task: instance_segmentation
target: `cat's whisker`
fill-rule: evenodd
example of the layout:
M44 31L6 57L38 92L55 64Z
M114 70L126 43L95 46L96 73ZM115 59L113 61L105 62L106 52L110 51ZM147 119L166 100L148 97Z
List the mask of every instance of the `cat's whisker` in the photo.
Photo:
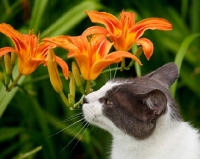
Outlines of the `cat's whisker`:
M79 128L82 127L82 124L81 124L78 126L72 131L70 132L73 132ZM84 121L83 124L87 122L88 121Z
M93 132L91 131L96 127L92 126L92 128L89 132L89 133ZM89 124L90 124L90 123L89 122ZM88 124L88 126L89 126L89 125Z
M73 123L66 127L54 134L48 137L49 138L50 138L60 133L66 129L69 128L74 125L82 121L83 120L85 119L83 118Z
M103 77L104 82L107 82L109 79L108 75L106 73L102 73L104 74L101 74L102 79Z
M85 121L85 124L83 126L73 138L61 151L59 154L62 153L65 148L69 146L72 142L72 141L76 140L75 139L86 126L90 124L89 123Z
M76 116L82 115L83 113L82 112L71 116L70 117L66 116L68 118L72 118Z
M113 93L116 93L121 87L120 85Z
M71 152L72 152L78 143L82 138L82 137L85 133L90 124L91 123L87 122L87 126L86 124L85 129L80 137L80 138L76 143L72 149Z
M70 121L78 118L82 117L81 113L80 115L75 115L65 119L59 122L61 123Z
M110 74L110 78L109 78L111 81L112 77L112 73L110 68L110 64L109 66Z
M118 65L118 64L117 62L115 69L116 67L114 74L113 79L115 79L117 71Z
M60 122L66 122L76 119L80 117L83 117L83 113L79 113L79 114L74 115Z

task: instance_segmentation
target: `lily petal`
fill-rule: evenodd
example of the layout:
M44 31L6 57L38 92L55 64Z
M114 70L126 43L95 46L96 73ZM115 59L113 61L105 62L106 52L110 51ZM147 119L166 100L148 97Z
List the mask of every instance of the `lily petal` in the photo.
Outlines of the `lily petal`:
M0 24L0 32L4 34L10 38L13 42L14 43L16 48L18 51L21 50L22 47L23 49L27 47L26 46L23 40L24 40L24 39L23 35L16 30L10 25L5 23L1 23L3 24Z
M111 47L112 47L113 43L110 42L107 38L105 34L95 34L88 37L84 35L74 37L70 36L62 36L51 38L47 38L43 39L43 41L52 43L65 49L69 51L68 56L68 58L74 57L80 69L82 76L85 80L93 80L97 78L97 77L101 72L104 68L113 63L121 62L120 61L124 58L122 57L127 57L132 59L136 61L141 65L142 65L139 59L134 55L128 52L124 51L116 51L112 53L108 54Z
M72 51L73 52L80 54L84 54L87 55L88 47L88 41L86 36L77 36L71 37L73 36L68 36L69 42L71 42L71 45L73 45L77 48L76 50L72 49L68 49L70 53L69 52L68 56L72 56L70 55Z
M109 13L104 12L90 11L85 11L88 15L90 18L92 22L99 23L105 25L105 26L110 34L112 34L116 36L119 36L121 33L121 27L122 27L119 21L116 17Z
M121 61L121 58L113 58L115 59L110 59L100 60L95 63L91 69L91 73L90 78L92 80L96 79L102 71L103 69L110 65L114 63L117 63Z
M20 73L26 76L30 74L35 71L38 66L43 62L41 61L35 61L31 59L27 59L18 57L18 69Z
M66 62L57 56L56 57L56 61L61 68L66 79L68 79L69 73L68 64L67 66Z
M90 46L91 44L92 48L90 48L90 53L91 51L92 55L89 55L95 59L92 60L97 61L101 59L104 59L107 55L113 44L107 40L106 36L103 34L95 34L97 35L93 35L90 41Z
M154 48L153 45L153 44L149 39L145 38L141 38L137 40L134 42L138 45L141 45L145 55L148 60L149 60L153 53Z
M136 34L136 39L140 38L143 34L145 30L149 29L154 30L156 29L161 30L171 30L172 28L172 24L165 19L161 18L147 18L145 19L140 21L135 24L129 31L129 33L131 33L135 32Z
M26 49L28 46L29 50L33 50L37 47L38 43L38 38L33 32L33 30L31 30L30 29L29 34L21 34L24 38L23 37L24 40L23 41L26 46ZM33 51L28 52L32 55Z
M24 75L28 75L32 73L40 64L44 63L44 65L47 65L47 61L46 59L48 50L56 47L57 46L53 43L49 42L43 42L39 43L39 34L37 37L33 32L33 30L30 30L28 34L22 34L16 30L10 25L8 24L4 23L0 24L0 32L4 34L12 40L15 46L15 48L7 47L1 48L0 51L0 56L1 56L9 52L15 52L18 56L18 69L20 73ZM67 78L68 74L68 69L67 67L61 59L57 58L58 59L58 63L60 64L62 68L66 78Z
M12 52L18 53L17 52L17 50L13 49L15 48L9 47L2 47L4 48L0 48L0 57L7 53Z
M57 37L47 38L42 39L43 42L48 42L56 45L57 46L64 48L64 49L76 52L79 52L79 50L75 45L70 42L70 40L69 36L55 36Z
M38 45L37 50L38 51L36 51L34 56L37 57L37 54L37 53L41 53L39 54L38 55L40 55L40 57L45 57L49 49L52 49L56 47L56 45L51 43L46 42L42 42Z
M125 57L130 58L136 61L141 65L142 65L140 61L137 57L130 53L125 51L116 51L114 52L113 52L107 55L107 56L104 60L100 60L96 62L93 66L91 70L91 74L90 79L96 79L98 75L102 72L102 70L111 64L120 62L124 56Z
M89 60L87 56L85 55L77 55L75 56L74 56L79 67L82 75L85 80L90 80L91 72L90 73L91 66L89 64Z
M107 35L109 33L106 28L98 26L94 26L87 28L82 34L83 36L87 36L95 34L99 33L97 34L103 34Z
M127 32L126 31L130 28L135 24L135 14L132 12L128 12L122 11L120 15L120 22L123 27L123 29L121 29L126 32L124 33L122 34L127 34Z
M142 64L138 58L134 55L128 52L124 51L116 51L114 52L113 52L107 55L106 59L109 59L122 58L120 59L125 58L130 58L134 60L140 65L142 65Z

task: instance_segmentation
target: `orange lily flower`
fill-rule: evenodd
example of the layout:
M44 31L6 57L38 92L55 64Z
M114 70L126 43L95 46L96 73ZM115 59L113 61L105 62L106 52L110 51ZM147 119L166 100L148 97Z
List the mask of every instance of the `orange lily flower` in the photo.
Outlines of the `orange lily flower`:
M88 15L92 22L99 23L105 25L106 28L98 26L94 26L87 28L83 34L85 36L97 33L103 33L107 35L114 44L114 46L116 50L120 50L129 51L133 44L141 45L143 49L143 51L147 59L149 60L153 52L154 47L152 43L149 39L145 38L140 38L143 34L145 30L149 29L154 30L154 29L163 30L170 30L172 29L172 25L167 20L160 18L148 18L135 23L135 14L132 12L127 12L123 11L120 15L120 19L119 20L113 15L105 12L89 11L85 11Z
M34 35L32 30L28 32L30 33L28 34L22 34L16 30L11 26L8 24L4 23L0 24L0 32L4 34L9 37L12 41L14 43L15 47L6 47L0 48L0 57L7 53L12 52L16 53L18 56L18 69L20 74L24 75L28 75L32 73L39 65L43 63L45 66L47 63L47 54L49 49L54 47L56 46L51 43L47 43L43 42L39 43L39 36L38 38L35 34ZM68 78L68 67L66 63L60 58L56 56L56 60L57 62L61 67L65 76L65 78Z
M82 75L84 79L88 80L92 80L96 79L103 69L109 65L113 63L117 63L121 61L123 57L131 58L141 64L141 63L137 57L128 52L124 51L116 51L109 54L108 53L113 44L109 41L107 39L105 35L103 34L95 34L89 39L85 36L78 36L74 37L70 36L59 36L51 38L46 38L42 40L49 42L50 42L65 49L69 51L68 56L68 58L74 57L78 64Z

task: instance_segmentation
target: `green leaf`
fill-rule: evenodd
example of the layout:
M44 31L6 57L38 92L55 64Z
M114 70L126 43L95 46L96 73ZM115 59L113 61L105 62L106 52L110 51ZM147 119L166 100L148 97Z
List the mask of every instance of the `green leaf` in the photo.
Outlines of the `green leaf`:
M186 16L188 8L188 2L190 1L186 0L182 0L181 7L181 14L184 20L186 17Z
M50 132L50 130L47 124L47 122L46 117L45 117L41 107L37 100L35 98L31 97L32 98L29 98L31 103L34 105L32 105L33 111L35 114L36 119L38 123L39 128L40 126L41 133L44 139L45 137L49 136ZM44 141L44 147L49 150L48 156L47 154L48 159L54 159L56 157L55 146L52 142L52 140L44 140L46 139L42 140Z
M0 142L2 142L6 140L8 140L20 133L25 129L18 127L4 127L0 129Z
M31 16L30 27L34 29L34 31L36 31L37 32L41 22L41 20L43 20L42 16L46 8L48 1L49 0L41 0L43 1L39 0L35 0L34 3L33 11Z
M17 15L17 13L19 13L22 8L20 7L22 2L22 0L17 0L11 3L13 4L9 5L7 1L8 0L4 0L4 4L5 8L6 9L4 14L1 14L0 18L0 22L6 22L11 19ZM0 5L2 5L1 3ZM5 4L6 3L8 4ZM6 6L7 5L9 6Z
M11 156L9 155L14 153L12 152L16 152L16 150L18 150L21 145L21 143L19 142L13 142L10 146L6 147L7 148L2 151L1 149L0 157L1 159L5 159L9 157L7 156Z
M17 87L13 88L10 92L6 92L5 87L2 85L0 88L0 117L2 116L6 108L14 96L17 91L18 91L19 87ZM18 66L16 65L13 70L14 77L16 77L16 74L18 74ZM25 78L25 76L23 76L19 79L18 84L20 85L23 81Z
M47 35L55 36L61 34L62 34L70 30L71 29L83 19L88 15L85 12L84 14L84 10L92 10L99 9L101 7L97 2L93 1L82 1L77 5L63 14L57 21L44 31L41 35L41 37L43 37Z
M182 62L184 58L189 46L193 41L195 39L198 37L200 37L200 34L192 34L185 38L180 47L175 58L175 63L178 67L180 73ZM173 97L175 97L175 95L177 84L177 80L171 87L171 92Z
M24 159L29 157L36 153L42 149L42 146L39 146L34 149L26 153L17 155L17 156L12 159Z
M198 0L193 0L192 3L191 16L190 20L191 18L191 27L192 33L196 33L200 31L200 20L199 22L200 16L200 1Z

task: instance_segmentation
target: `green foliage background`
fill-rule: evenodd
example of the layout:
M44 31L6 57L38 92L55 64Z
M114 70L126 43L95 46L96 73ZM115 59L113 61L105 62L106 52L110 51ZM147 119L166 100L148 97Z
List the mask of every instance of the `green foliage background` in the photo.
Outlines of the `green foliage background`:
M28 33L28 30L33 29L35 33L41 32L41 37L60 35L64 34L69 35L79 35L88 27L93 25L83 10L96 10L109 12L117 16L123 9L126 11L133 11L137 13L137 21L144 18L153 17L160 17L165 18L173 24L173 30L168 32L160 31L146 31L144 36L150 39L154 44L154 54L148 62L142 54L141 59L143 66L136 71L143 75L168 62L175 61L178 65L180 69L180 77L177 83L172 86L172 92L179 104L182 115L186 121L190 121L195 127L200 128L200 27L200 0L164 0L160 1L156 0L90 0L92 1L81 0L0 0L0 23L5 22L10 24L16 29L24 33ZM41 66L30 76L24 77L20 80L21 88L17 87L9 93L5 92L5 88L0 83L0 110L1 114L0 123L0 159L20 159L25 158L30 159L34 158L41 159L104 159L108 157L109 147L111 140L111 136L106 132L97 128L90 126L86 129L82 127L87 127L81 117L74 118L69 118L81 112L80 108L71 112L63 103L59 96L53 89L49 81L46 67ZM106 82L105 77L110 77L109 73L101 76L97 79L94 89L97 89ZM136 76L135 68L130 69L132 70L123 73L117 72L116 76L125 77ZM6 46L11 44L10 40L0 33L0 47ZM71 60L66 59L66 52L61 49L56 49L55 52L70 64ZM68 92L68 81L63 80L65 92ZM17 73L17 68L15 68L13 73ZM79 93L76 98L80 98ZM72 123L72 127L67 127Z

